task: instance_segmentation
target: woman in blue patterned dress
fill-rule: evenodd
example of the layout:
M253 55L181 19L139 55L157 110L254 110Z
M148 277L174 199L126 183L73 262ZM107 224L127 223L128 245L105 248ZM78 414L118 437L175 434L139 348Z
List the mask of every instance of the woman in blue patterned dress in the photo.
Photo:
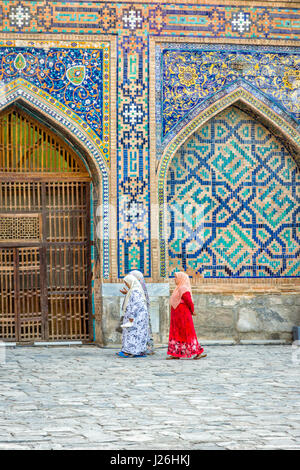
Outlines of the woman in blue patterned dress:
M148 333L147 350L147 354L151 355L154 354L154 343L152 329L150 314L150 301L144 277L141 271L136 270L132 270L129 274L134 276L140 283L143 289L146 300L147 307L148 313Z
M149 323L147 305L143 289L139 281L134 276L129 274L124 279L125 286L128 290L122 307L124 316L123 324L122 347L122 351L118 353L118 356L123 357L144 357L146 354L149 335L148 325Z

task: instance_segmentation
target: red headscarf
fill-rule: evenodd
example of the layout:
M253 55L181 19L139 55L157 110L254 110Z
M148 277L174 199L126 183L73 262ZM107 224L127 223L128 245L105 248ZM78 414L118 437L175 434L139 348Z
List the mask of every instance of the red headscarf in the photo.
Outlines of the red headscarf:
M192 294L190 280L187 274L183 272L176 272L175 275L175 279L176 287L173 292L170 299L170 303L173 308L176 309L179 304L180 304L182 295L186 292L190 292L190 294Z

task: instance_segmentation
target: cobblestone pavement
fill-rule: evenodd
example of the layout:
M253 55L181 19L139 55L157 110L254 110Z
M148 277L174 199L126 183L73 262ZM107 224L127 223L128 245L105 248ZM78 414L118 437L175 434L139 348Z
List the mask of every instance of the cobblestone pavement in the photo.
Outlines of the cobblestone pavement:
M300 449L300 403L299 399L300 351L296 358L291 346L210 346L206 348L209 357L199 360L165 361L166 349L158 349L155 355L147 358L129 359L116 358L114 349L102 349L92 346L73 347L25 347L7 350L7 363L0 366L0 449L222 449Z

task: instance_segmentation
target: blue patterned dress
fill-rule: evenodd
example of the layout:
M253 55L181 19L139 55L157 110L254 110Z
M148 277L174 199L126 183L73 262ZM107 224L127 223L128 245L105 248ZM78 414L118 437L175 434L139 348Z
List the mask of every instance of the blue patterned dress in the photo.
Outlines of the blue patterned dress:
M132 327L123 329L122 342L122 351L134 355L138 355L146 353L147 348L148 334L148 325L149 323L147 306L144 298L138 290L133 290L126 309L123 322L124 323L128 322L130 318L134 320Z

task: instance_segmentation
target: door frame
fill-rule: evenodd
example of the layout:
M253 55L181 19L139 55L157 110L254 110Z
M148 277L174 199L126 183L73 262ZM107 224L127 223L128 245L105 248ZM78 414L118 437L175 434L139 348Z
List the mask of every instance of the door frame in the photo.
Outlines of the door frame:
M90 202L91 186L91 178L69 174L65 176L61 174L34 174L18 175L14 173L8 173L4 176L0 174L0 184L3 182L26 182L30 183L41 182L41 209L36 211L26 212L19 210L13 212L14 215L23 215L25 216L38 214L41 218L41 237L40 241L36 240L22 241L23 240L0 241L0 248L12 248L14 251L14 291L19 293L19 273L17 252L19 248L35 247L39 249L40 253L40 272L41 278L40 294L41 310L42 332L42 338L37 341L49 341L48 307L47 257L47 248L51 247L67 245L72 246L72 242L49 242L46 238L46 232L45 232L47 213L46 204L46 182L53 182L57 183L64 182L77 182L84 183L86 188L86 215L85 219L86 229L86 242L73 242L77 245L81 245L86 246L87 259L86 260L87 277L86 282L88 310L88 340L80 340L83 342L93 342L94 338L93 323L92 272L91 247L93 242L91 239L91 206ZM16 333L15 331L16 342L23 344L33 343L36 340L24 341L19 341L20 323L20 297L16 294L15 305ZM4 216L5 214L2 210L0 215ZM12 341L1 338L2 341Z

